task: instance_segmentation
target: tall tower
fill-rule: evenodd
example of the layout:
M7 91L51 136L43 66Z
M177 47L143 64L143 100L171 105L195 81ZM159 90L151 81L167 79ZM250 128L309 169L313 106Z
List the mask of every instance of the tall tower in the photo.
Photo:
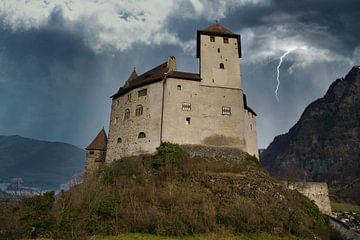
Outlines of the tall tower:
M234 33L224 27L217 22L202 30L197 31L197 58L200 58L200 73L202 80L202 84L205 85L241 89L240 70L241 46L240 35Z

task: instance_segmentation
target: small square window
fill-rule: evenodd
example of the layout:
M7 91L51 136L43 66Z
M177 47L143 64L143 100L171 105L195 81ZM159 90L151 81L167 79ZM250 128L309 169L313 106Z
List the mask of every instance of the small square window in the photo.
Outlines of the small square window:
M226 45L227 44L229 43L229 39L225 37L224 36L223 41Z
M185 121L186 125L190 125L191 123L191 118L190 117L186 117L186 123Z
M138 97L145 96L147 95L147 89L143 89L139 91L138 92Z
M89 151L89 154L92 155L94 154L94 151Z
M131 101L131 93L127 95L128 102L129 101Z
M210 42L215 42L215 37L214 36L210 36Z
M222 107L222 115L231 115L231 107Z
M191 111L191 103L182 103L182 111Z
M181 85L177 85L177 90L181 90Z

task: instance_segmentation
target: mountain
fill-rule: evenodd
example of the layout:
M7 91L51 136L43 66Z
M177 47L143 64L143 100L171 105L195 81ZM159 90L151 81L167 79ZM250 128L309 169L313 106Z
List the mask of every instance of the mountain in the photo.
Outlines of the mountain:
M299 121L285 134L276 137L266 150L261 153L261 164L272 174L283 178L300 179L305 179L313 181L326 181L330 186L334 194L344 200L348 200L356 203L360 203L360 66L352 68L345 78L337 79L329 88L324 97L313 102L306 108Z
M58 142L51 142L36 140L15 135L13 136L0 136L0 181L8 181L12 178L18 177L22 179L24 185L29 186L46 189L53 189L58 188L60 184L66 183L73 175L83 171L85 156L85 151L75 146L69 144Z

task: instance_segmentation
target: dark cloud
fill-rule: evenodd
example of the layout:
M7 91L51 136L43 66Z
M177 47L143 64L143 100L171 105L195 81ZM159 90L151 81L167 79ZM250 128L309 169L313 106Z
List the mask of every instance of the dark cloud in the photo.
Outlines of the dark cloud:
M198 60L194 57L195 53L186 52L177 45L153 45L136 43L126 50L120 51L110 47L100 52L94 52L91 43L97 42L99 26L91 25L89 18L72 22L65 20L61 8L55 8L44 26L22 30L11 30L0 17L0 134L19 134L31 137L69 142L84 147L102 126L108 126L110 107L110 96L123 84L134 66L141 73L165 61L167 55L176 55L179 70L198 72ZM346 74L351 66L342 59L335 59L339 56L351 58L360 42L360 32L357 25L360 18L360 2L355 0L341 1L288 1L272 0L269 4L249 5L230 8L219 22L242 35L244 56L242 60L241 71L242 82L250 104L258 112L258 133L261 147L265 147L274 136L284 132L296 122L306 105L324 93L332 81ZM278 39L294 39L315 49L325 50L334 55L334 58L316 62L289 70L296 63L295 53L285 60L281 70L281 85L279 91L280 103L276 102L274 95L276 80L276 66L280 56L274 55L270 58L247 61L264 49L273 35ZM183 42L195 40L196 30L202 29L215 21L205 15L197 15L193 7L188 1L184 1L166 20L164 28L167 32L173 33ZM124 11L121 18L129 19L136 17ZM254 36L246 35L250 31ZM215 4L214 9L220 6ZM252 37L251 42L246 41Z

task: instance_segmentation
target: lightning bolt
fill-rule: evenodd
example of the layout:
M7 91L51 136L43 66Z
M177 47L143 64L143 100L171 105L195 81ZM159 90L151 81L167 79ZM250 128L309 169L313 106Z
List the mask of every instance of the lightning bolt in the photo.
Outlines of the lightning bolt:
M277 84L275 92L275 96L278 102L279 102L278 93L279 88L280 84L280 68L282 64L284 57L285 57L290 53L296 49L296 48L288 50L280 57L279 64L277 66Z

